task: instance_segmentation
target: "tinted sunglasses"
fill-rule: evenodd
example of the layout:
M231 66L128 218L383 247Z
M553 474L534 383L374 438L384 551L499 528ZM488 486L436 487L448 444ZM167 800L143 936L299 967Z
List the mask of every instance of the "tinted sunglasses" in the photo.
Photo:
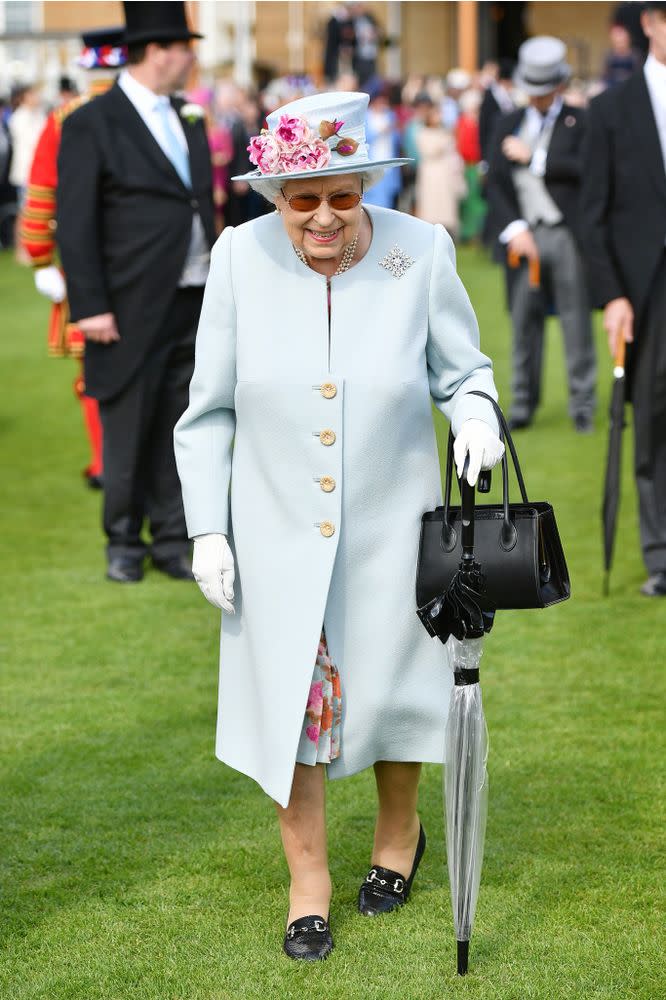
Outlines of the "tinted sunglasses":
M298 194L288 197L281 191L291 209L297 212L310 213L315 212L324 200L333 211L342 211L349 210L357 206L362 198L362 194L354 192L337 192L325 198L310 193Z

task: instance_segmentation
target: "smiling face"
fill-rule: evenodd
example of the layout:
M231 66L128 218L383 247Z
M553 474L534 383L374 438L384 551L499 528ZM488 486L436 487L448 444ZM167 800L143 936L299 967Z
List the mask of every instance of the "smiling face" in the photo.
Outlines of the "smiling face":
M297 195L314 195L326 199L336 194L363 193L360 174L350 174L298 180L286 180L282 186L283 194L276 199L276 207L280 210L283 223L290 240L295 247L302 249L307 256L318 260L337 259L358 233L361 224L362 212L361 202L349 209L332 208L327 200L322 201L313 211L295 211L287 200Z

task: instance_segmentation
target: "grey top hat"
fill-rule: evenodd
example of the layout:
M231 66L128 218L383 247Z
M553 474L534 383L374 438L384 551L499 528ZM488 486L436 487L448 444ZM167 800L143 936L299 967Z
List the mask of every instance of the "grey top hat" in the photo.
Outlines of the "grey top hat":
M515 85L530 96L542 96L552 92L571 77L571 68L566 61L566 46L561 40L550 36L538 36L528 40L521 45L518 54L518 65L513 77Z

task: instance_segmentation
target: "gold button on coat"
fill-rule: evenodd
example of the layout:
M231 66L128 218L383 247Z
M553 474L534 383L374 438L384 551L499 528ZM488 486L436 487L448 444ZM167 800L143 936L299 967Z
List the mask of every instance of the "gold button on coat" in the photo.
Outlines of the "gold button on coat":
M323 491L327 492L331 492L335 489L336 483L334 479L330 476L327 475L320 478L320 487Z
M329 521L325 521L320 523L320 530L321 534L325 537L331 537L335 532L335 528L333 524Z
M337 388L335 384L328 382L321 385L321 393L325 398L330 399L335 397L337 393Z
M336 436L333 430L329 429L324 429L326 430L321 431L319 436L320 440L323 445L328 446L332 445L336 441Z

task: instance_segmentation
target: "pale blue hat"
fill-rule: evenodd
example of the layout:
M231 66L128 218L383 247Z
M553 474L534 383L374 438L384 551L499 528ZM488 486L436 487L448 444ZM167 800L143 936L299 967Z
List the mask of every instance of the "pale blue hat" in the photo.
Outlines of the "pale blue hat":
M267 117L268 130L272 132L277 128L281 117L286 115L305 119L313 133L318 136L320 125L323 121L341 123L338 134L326 140L331 152L330 160L325 167L308 169L296 172L263 173L258 169L231 179L249 181L300 179L316 176L325 176L360 172L378 167L388 168L413 162L408 158L370 159L366 140L365 125L369 97L366 93L329 92L300 98L277 109ZM352 139L359 145L350 155L343 155L335 151L336 142L342 137Z

